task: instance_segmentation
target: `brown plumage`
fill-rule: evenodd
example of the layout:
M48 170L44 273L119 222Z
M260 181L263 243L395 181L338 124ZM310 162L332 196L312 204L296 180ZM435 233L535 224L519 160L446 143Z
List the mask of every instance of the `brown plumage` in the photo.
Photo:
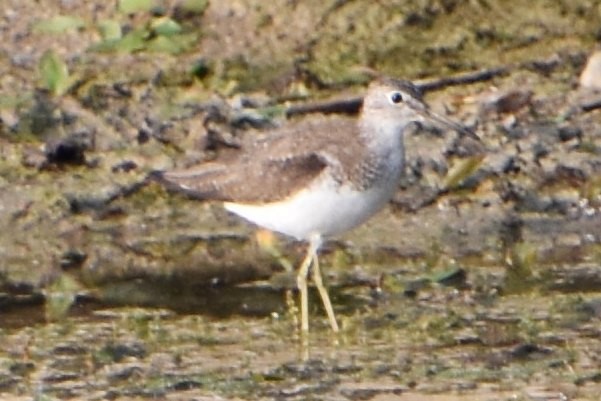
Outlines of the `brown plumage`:
M362 169L373 169L375 163L366 163L364 156L366 149L363 138L359 135L356 118L326 116L315 119L300 121L280 129L274 134L255 140L243 149L220 160L206 163L184 170L155 173L155 178L161 181L170 189L184 193L193 198L200 199L249 203L261 203L278 201L286 198L305 187L321 173L326 167L330 168L337 181L342 182L352 178L351 175L359 175ZM315 135L315 132L324 132L328 135Z

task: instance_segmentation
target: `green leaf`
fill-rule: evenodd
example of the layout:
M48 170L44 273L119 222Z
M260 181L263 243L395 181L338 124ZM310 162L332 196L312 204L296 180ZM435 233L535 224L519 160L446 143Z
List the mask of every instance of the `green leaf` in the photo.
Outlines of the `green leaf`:
M207 8L208 4L208 0L184 0L181 6L182 9L189 12L197 14L203 13L206 8Z
M178 54L190 49L197 40L197 34L187 34L185 35L163 36L159 36L148 42L147 49L154 52L173 54Z
M438 272L431 277L432 281L440 284L448 286L459 287L465 284L466 278L466 273L464 269L456 267L453 267L446 270Z
M131 53L145 49L147 45L147 37L149 36L149 32L145 29L137 29L130 32L121 38L112 40L106 40L92 47L91 50L102 52L114 52Z
M155 0L119 0L119 11L129 14L139 12L149 11L153 9L157 5Z
M114 20L103 20L98 23L98 28L104 41L111 41L117 40L122 38L122 34L121 25L118 21Z
M178 34L182 32L182 27L175 21L170 18L166 17L160 17L162 18L157 18L152 21L151 26L152 30L158 35L166 36L170 36Z
M33 33L61 33L72 30L76 30L81 28L85 26L84 20L82 18L71 16L59 15L46 20L40 21L33 25Z
M62 275L46 288L45 316L48 321L55 321L63 319L67 315L69 310L73 304L77 293L81 286L72 278L66 275Z
M443 184L444 188L451 189L455 189L467 178L474 172L476 171L481 164L483 160L484 156L479 155L464 159L457 163L448 173L445 179Z
M45 52L40 61L38 67L43 86L55 95L60 96L67 92L71 84L71 81L68 69L66 64L54 51L50 50Z

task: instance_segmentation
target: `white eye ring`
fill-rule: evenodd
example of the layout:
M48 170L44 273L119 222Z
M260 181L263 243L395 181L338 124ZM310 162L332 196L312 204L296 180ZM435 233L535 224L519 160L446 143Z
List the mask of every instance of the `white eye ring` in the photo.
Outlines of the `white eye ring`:
M402 92L394 91L396 92L391 92L389 95L389 99L392 104L398 104L403 102L404 100L403 95L400 93Z

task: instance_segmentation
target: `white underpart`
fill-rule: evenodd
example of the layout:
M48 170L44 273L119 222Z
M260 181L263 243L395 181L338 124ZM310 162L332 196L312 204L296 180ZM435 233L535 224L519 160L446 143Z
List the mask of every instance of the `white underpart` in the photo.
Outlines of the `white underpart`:
M383 182L365 191L360 192L348 186L338 186L331 177L316 180L311 186L282 201L260 205L235 203L229 202L224 205L226 209L262 227L302 240L309 240L313 235L329 236L336 235L358 226L382 208L392 196L397 187L399 174L392 172Z

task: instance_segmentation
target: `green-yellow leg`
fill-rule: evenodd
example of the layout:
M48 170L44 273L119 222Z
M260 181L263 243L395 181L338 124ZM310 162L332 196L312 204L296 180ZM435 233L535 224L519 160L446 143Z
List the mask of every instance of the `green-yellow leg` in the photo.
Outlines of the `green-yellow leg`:
M329 296L327 289L323 283L322 277L319 265L317 253L316 252L314 256L313 265L312 276L316 286L322 299L323 304L327 314L332 329L336 334L339 330L339 329L333 309Z
M327 290L323 283L322 277L317 254L319 247L321 246L322 240L320 235L315 234L311 238L306 255L299 269L297 277L297 286L300 292L301 314L301 333L307 334L309 330L308 305L308 299L307 278L309 270L313 264L312 276L320 295L332 329L335 333L339 331L339 328Z
M301 334L306 335L309 329L308 312L308 301L307 278L310 267L315 255L315 251L311 243L308 248L307 253L299 269L297 276L297 287L300 293L301 313Z

